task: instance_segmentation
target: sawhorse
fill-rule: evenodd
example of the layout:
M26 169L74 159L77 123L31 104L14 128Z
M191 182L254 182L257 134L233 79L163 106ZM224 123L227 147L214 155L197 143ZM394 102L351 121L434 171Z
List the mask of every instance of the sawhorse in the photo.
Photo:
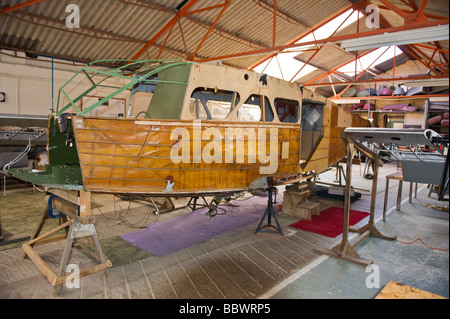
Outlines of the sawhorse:
M29 257L35 265L54 288L54 294L59 296L62 286L70 275L66 273L74 243L76 243L87 248L83 250L100 263L99 264L79 271L79 278L110 268L112 265L103 252L95 229L93 216L80 213L90 211L90 194L81 194L81 190L78 196L58 189L48 189L48 194L54 198L52 200L46 199L47 204L36 230L32 236L32 240L23 244L24 258ZM42 259L34 249L34 246L62 240L65 240L63 254L58 271L56 272ZM53 206L58 211L64 223L42 235L40 233L46 221L50 218L49 209L53 211ZM65 230L66 234L47 238L61 230Z

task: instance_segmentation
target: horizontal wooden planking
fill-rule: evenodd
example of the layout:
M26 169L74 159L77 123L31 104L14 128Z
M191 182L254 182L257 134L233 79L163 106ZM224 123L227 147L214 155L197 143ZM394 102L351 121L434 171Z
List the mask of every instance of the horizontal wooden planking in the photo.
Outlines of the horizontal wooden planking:
M82 141L94 141L97 143L105 143L133 145L144 145L150 132L135 132L133 133L125 131L98 131L84 130L80 129L76 131L76 140L81 142Z
M170 133L178 126L165 124L141 125L134 125L134 121L112 120L99 120L89 119L84 121L82 125L75 130L85 186L88 190L115 192L159 193L167 187L167 180L169 176L174 183L173 191L177 192L192 191L210 191L216 189L245 189L252 181L261 176L259 168L267 166L271 163L263 164L258 161L257 150L248 146L257 147L258 143L252 138L258 136L256 131L249 130L251 134L242 136L244 152L240 154L235 154L238 143L233 135L233 163L205 163L205 152L201 163L193 163L192 152L192 140L189 146L189 163L175 163L170 157L173 146L176 142L170 139ZM283 142L289 142L288 159L279 158L277 164L277 174L297 173L298 166L299 129L288 129L282 128L278 130L277 142L279 151ZM221 160L225 161L225 154L231 154L231 150L226 153L226 145L222 138ZM266 154L270 152L270 131L266 129ZM219 129L214 130L225 136L225 129L232 126L224 122ZM204 140L199 143L201 151L212 141ZM193 139L192 128L186 123L185 128ZM249 155L256 155L255 163L248 163ZM212 126L204 125L201 134ZM244 163L236 163L239 158L243 158Z
M172 190L176 192L191 191L211 191L217 189L240 189L245 188L255 179L261 176L259 171L259 167L255 165L246 169L198 169L184 170L162 169L158 170L150 169L133 169L127 168L92 166L84 166L85 184L89 190L104 191L111 191L119 186L122 192L128 192L137 190L141 193L161 192L166 188L168 179L175 183ZM280 165L278 173L289 173L296 169L296 164L289 165Z
M195 163L191 160L188 164L183 162L177 163L173 162L170 158L145 158L120 156L105 156L101 154L85 154L83 157L84 162L83 166L103 166L112 168L117 167L143 169L157 170L158 169L189 170L209 170L232 169L251 169L256 166L256 167L269 165L270 161L267 163L263 163L257 158L253 164L246 161L243 163L238 163L235 161L232 163L218 162L206 163L203 161L200 163ZM287 165L295 165L299 162L293 157L285 160L277 159L278 166Z
M193 122L173 121L146 121L103 119L83 119L82 123L75 131L85 185L88 189L145 193L162 192L168 184L166 180L170 175L175 182L173 189L178 192L187 191L205 191L217 189L245 189L249 183L262 176L259 168L270 165L261 163L256 156L256 163L248 163L249 155L257 155L257 148L249 150L249 146L253 147L258 144L253 138L258 136L258 128L264 127L257 123L248 124L242 123L216 123L205 121L201 122L201 132L194 134ZM203 153L201 163L193 163L193 142L197 137L210 138L209 133L220 132L222 145L220 157L224 162L225 154L231 154L231 149L226 150L225 137L226 128L234 129L239 128L243 133L248 125L248 134L242 136L244 153L236 154L236 146L239 142L233 137L233 163L216 163L206 164L207 153ZM344 128L328 126L337 122L324 119L324 135L307 168L321 171L345 155L345 146L340 136ZM298 168L300 137L300 127L274 125L278 128L277 137L279 155L276 174L290 174L299 172ZM178 141L171 140L171 134L175 128L186 129L191 139L189 149L189 163L175 163L170 157L172 148ZM283 142L289 142L288 159L281 159ZM270 126L266 126L266 154L270 149ZM202 151L207 145L211 146L210 140L202 140L198 145ZM359 122L358 118L352 119L352 123ZM328 118L332 112L324 112ZM235 163L243 158L244 163Z
M160 157L169 159L171 150L175 145L159 144L152 145L128 144L123 143L121 144L112 142L106 143L91 141L78 140L77 143L79 153L108 155L149 158ZM218 147L222 150L222 154L228 151L231 155L231 149L235 155L236 153L236 146L241 145L245 155L252 154L258 154L258 142L245 140L241 142L233 142L229 144L234 148L228 148L229 143L221 142ZM289 142L289 154L294 155L298 153L298 139L281 139L277 142L280 145L285 142ZM215 141L202 141L199 145L199 151L202 152L209 143L212 147L210 143ZM269 154L270 144L268 140L265 144L266 153ZM190 143L189 152L192 153L194 149L193 143Z

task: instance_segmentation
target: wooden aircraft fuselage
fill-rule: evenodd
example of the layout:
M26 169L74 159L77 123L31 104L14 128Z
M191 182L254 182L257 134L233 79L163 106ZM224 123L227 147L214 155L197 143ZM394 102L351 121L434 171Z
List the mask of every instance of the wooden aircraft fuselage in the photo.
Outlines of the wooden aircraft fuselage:
M367 127L367 121L346 111L330 101L309 90L303 90L296 84L254 72L209 64L185 63L162 70L154 83L151 101L143 117L130 114L124 117L93 117L88 115L71 115L67 120L67 131L61 131L56 120L51 116L49 123L48 145L50 164L46 172L23 174L11 171L15 176L43 186L71 189L81 189L92 192L164 196L187 195L197 195L260 189L301 180L306 172L321 172L345 157L346 150L340 133L347 127ZM58 170L63 178L56 182L49 177ZM74 175L67 179L64 173Z

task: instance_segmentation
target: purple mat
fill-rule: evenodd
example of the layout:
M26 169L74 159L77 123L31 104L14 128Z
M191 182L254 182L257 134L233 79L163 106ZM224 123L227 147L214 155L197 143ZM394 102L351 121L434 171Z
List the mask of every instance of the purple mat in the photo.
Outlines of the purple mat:
M122 235L121 238L138 248L146 251L155 256L164 256L172 253L209 240L215 237L237 229L245 227L260 221L267 207L267 198L255 196L249 199L231 202L235 207L224 204L219 206L218 215L214 217L212 223L209 217L204 214L209 210L207 208L201 209L167 220L150 225L146 229L136 232ZM277 205L274 205L275 213L279 211ZM279 198L277 202L281 202ZM265 225L267 221L262 223Z

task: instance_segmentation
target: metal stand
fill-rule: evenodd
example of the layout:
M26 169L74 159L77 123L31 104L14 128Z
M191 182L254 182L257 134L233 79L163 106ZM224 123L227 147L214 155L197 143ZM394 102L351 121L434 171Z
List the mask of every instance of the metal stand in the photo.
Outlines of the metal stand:
M255 234L267 227L271 227L275 229L278 234L284 235L282 231L275 212L273 206L276 201L276 188L274 187L269 187L268 190L268 205L264 214L258 225L256 231L255 229ZM273 217L276 223L277 227L276 227L271 224L272 220L272 216ZM262 225L262 224L265 219L267 215L267 224L263 226ZM274 202L273 198L275 192L275 200Z
M338 182L340 187L342 184L342 176L345 182L346 178L346 176L342 166L338 164L335 165L336 169L336 177L334 182Z
M197 206L204 207L210 208L209 207L209 206L204 197L205 196L200 196L203 200L204 204L198 204L198 202L199 196L194 196L193 198L192 196L186 206L192 209L192 211L195 211L197 208Z

